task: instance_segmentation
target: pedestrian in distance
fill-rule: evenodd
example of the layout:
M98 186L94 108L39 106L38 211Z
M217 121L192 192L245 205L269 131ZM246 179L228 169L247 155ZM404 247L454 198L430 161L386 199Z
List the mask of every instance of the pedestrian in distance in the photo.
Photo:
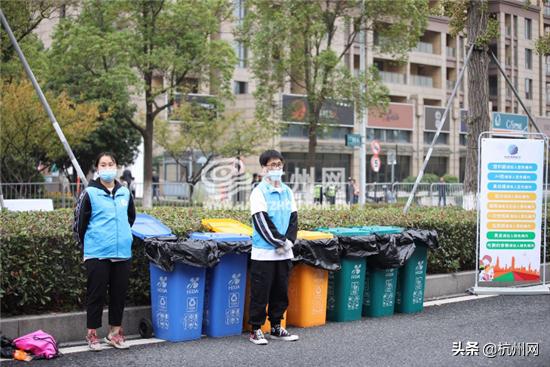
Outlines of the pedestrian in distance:
M110 331L104 339L105 343L119 349L124 349L128 347L121 327L130 272L131 247L133 239L131 229L136 216L133 198L128 188L120 184L115 178L117 174L117 166L116 157L111 153L102 153L96 158L95 165L99 177L91 182L80 196L75 211L75 217L73 229L77 240L83 248L84 261L87 277L86 306L87 318L87 330L86 340L91 351L98 351L102 349L96 330L102 326L102 317L106 294L109 294L109 319Z
M160 179L157 171L153 169L152 174L152 181L153 195L153 199L156 199L158 203L159 201L160 203L159 191L160 187Z
M446 206L446 183L444 179L444 177L440 177L438 188L439 204L437 205L442 206Z
M266 319L266 306L268 306L267 315L271 324L271 329L268 335L270 339L289 341L294 341L299 339L297 335L293 335L280 325L288 305L288 284L291 267L291 260L294 256L292 248L297 236L298 224L297 208L291 189L282 182L284 159L280 152L273 150L267 150L261 154L259 160L264 178L252 191L250 201L253 229L250 275L251 296L249 310L249 324L253 327L248 340L257 345L264 345L268 342L261 328Z

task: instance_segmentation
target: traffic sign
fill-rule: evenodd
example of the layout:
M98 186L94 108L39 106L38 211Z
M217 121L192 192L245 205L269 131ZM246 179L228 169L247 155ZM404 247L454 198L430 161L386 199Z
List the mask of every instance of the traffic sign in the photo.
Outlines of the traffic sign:
M381 152L381 148L380 144L377 140L373 140L370 144L372 151L374 155L379 155Z
M528 116L526 115L514 114L497 112L493 112L492 117L492 130L499 130L515 132L516 131L523 132L527 132L528 128Z
M381 165L381 161L379 157L377 156L373 156L372 158L371 156L370 164L373 171L377 173L378 172L379 172Z
M346 136L345 145L349 147L357 147L361 145L361 135L359 134L346 134Z
M389 165L393 165L397 164L396 157L396 151L394 150L388 150L387 155L387 164Z

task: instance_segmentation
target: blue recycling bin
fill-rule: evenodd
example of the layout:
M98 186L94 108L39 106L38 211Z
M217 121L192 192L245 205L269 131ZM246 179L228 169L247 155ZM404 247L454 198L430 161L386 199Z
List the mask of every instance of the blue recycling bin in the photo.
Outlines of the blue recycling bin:
M174 342L199 339L202 333L202 324L204 301L205 277L205 268L191 266L186 264L176 263L172 272L166 272L150 262L150 281L152 320L153 330L157 338ZM133 234L137 237L142 239L154 237L175 238L170 229L154 217L144 214L138 214L132 229Z
M208 337L221 337L241 334L243 322L246 284L247 262L248 254L229 253L224 255L216 266L206 271L205 304L204 308L203 331ZM195 232L190 234L190 239L221 241L238 244L243 241L250 241L250 236L232 234Z

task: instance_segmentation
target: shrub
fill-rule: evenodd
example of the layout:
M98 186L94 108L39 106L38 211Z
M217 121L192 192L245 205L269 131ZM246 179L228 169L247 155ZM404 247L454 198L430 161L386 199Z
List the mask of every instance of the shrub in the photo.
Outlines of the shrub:
M82 251L73 239L71 229L72 211L66 208L51 212L30 212L24 213L0 212L0 241L2 245L0 254L2 273L0 293L3 316L53 311L59 312L84 308L86 278L82 261ZM454 208L413 208L407 215L403 215L400 206L375 207L327 210L315 209L304 209L299 212L299 229L313 229L320 227L367 225L393 225L437 230L442 248L429 254L428 273L442 273L475 269L476 213ZM210 210L202 208L184 208L162 207L143 211L158 218L180 236L192 231L202 230L200 222L201 218L216 217L232 218L249 224L249 212L245 210ZM141 246L134 246L128 301L128 305L146 305L150 303L148 262Z

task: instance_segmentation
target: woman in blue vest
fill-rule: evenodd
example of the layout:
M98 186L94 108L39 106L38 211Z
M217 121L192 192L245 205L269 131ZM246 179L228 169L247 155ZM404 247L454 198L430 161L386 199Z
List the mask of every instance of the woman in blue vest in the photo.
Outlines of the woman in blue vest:
M269 305L267 314L272 327L268 336L272 339L288 341L298 340L298 336L290 334L286 329L281 326L281 321L288 306L288 284L293 254L292 248L297 236L298 224L297 209L291 189L281 182L284 160L280 152L273 150L268 150L261 154L259 161L262 167L262 174L264 178L252 191L250 201L252 219L254 228L252 242L250 274L251 288L251 298L249 310L249 323L252 329L249 339L253 344L264 345L268 343L261 329L266 319L266 306Z
M101 153L96 160L95 164L99 177L91 182L79 198L75 212L74 230L79 243L83 246L84 262L87 274L87 334L86 339L90 350L97 351L102 349L96 330L101 327L103 309L107 290L109 294L109 317L110 331L104 340L107 344L120 349L128 349L121 327L126 295L129 281L132 238L131 227L135 219L135 208L132 196L128 189L115 180L117 173L117 162L113 153Z

